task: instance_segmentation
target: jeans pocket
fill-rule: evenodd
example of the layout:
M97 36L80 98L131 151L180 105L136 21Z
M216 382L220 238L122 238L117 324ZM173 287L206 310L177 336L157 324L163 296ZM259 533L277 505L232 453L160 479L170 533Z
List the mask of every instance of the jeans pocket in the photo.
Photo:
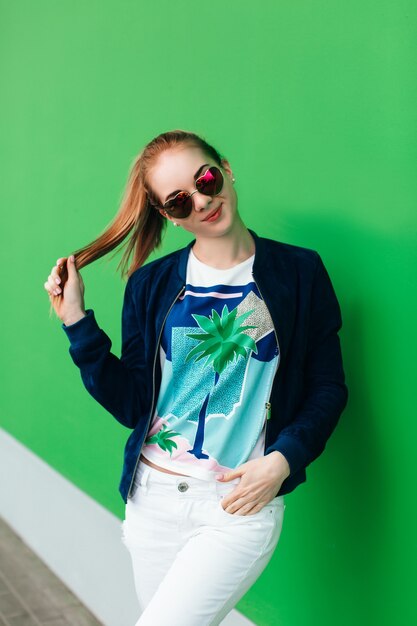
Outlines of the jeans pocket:
M260 519L264 517L272 516L275 511L277 507L278 503L274 504L271 502L264 505L260 510L255 513L246 514L232 513L225 510L222 505L222 499L218 499L218 507L223 515L228 518L232 519L243 520L249 520Z

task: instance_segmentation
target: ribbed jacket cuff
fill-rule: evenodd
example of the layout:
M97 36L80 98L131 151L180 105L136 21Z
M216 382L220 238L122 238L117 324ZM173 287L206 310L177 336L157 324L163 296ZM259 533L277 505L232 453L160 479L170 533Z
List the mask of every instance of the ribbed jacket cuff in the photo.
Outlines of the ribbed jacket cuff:
M65 332L71 344L71 348L77 349L90 344L94 344L97 338L101 337L103 331L99 328L95 317L93 309L86 309L86 315L76 322L67 326L62 322L61 327Z

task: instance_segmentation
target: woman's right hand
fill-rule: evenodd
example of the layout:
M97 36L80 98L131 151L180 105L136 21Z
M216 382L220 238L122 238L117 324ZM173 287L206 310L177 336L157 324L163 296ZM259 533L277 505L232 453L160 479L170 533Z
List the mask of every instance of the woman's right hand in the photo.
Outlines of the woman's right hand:
M74 323L86 315L85 311L84 294L85 288L83 280L75 265L75 261L69 258L59 258L56 265L52 269L44 286L49 295L51 303L58 317L67 325ZM60 273L65 266L66 267L68 278L63 285Z

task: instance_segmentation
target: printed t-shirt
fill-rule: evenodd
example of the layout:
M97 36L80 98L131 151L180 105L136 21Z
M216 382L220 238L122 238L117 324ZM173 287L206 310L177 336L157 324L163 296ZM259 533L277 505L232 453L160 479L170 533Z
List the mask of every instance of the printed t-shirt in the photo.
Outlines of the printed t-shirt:
M273 379L279 363L279 350L271 317L252 275L254 255L235 266L227 269L217 269L202 263L190 249L185 290L172 307L165 322L161 338L160 353L162 377L155 413L141 453L145 458L166 469L206 480L213 480L215 473L229 471L251 459L264 455L266 417Z

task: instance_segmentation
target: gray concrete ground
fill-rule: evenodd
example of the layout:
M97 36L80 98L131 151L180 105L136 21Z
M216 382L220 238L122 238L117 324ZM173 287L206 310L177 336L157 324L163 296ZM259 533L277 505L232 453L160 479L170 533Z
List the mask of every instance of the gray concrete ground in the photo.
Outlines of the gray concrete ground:
M0 626L103 626L81 603L78 599L23 542L0 517Z

